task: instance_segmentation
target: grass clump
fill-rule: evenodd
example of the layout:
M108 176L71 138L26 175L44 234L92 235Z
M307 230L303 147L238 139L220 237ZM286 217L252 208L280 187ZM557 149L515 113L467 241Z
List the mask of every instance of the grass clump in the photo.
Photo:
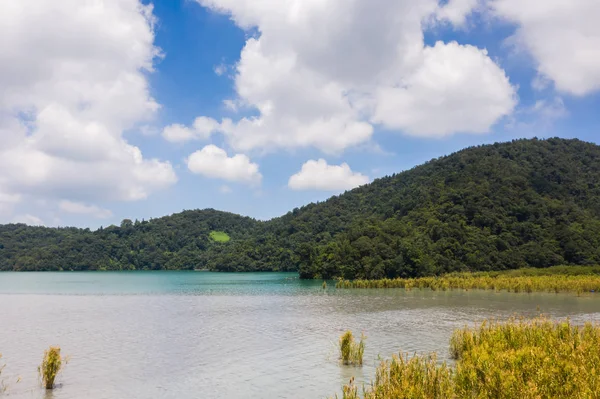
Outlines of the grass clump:
M532 320L512 319L506 323L486 322L476 329L467 328L455 331L450 342L450 354L456 361L454 367L450 367L445 363L439 364L435 355L409 357L405 355L394 356L391 360L382 362L377 370L375 380L368 386L363 388L364 399L404 398L421 399L451 399L474 398L481 399L600 398L600 326L589 323L580 327L565 321L556 323L544 318ZM358 390L352 381L343 388L343 399L358 399Z
M548 274L544 275L532 274L504 274L496 272L492 273L465 273L451 274L439 277L426 277L402 279L360 280L339 280L335 287L344 289L353 288L403 288L409 290L415 288L423 289L440 290L444 291L458 289L465 290L478 289L514 292L551 292L555 293L570 292L580 294L600 291L600 275L594 274Z
M43 359L41 364L38 368L42 381L43 386L47 389L53 389L56 377L63 367L63 359L60 354L61 350L59 346L51 347L45 351Z
M325 289L323 290L327 289L327 282L325 281L323 281L322 285L322 289Z
M355 341L352 331L346 331L340 338L339 344L340 354L340 358L343 364L347 365L362 366L363 362L363 358L365 345L365 341L366 337L362 334L359 342Z
M568 321L556 323L544 318L539 318L532 321L512 320L507 323L484 323L477 331L467 329L456 331L451 340L451 355L457 359L457 363L454 377L457 397L512 398L600 398L600 327L589 323L582 326L573 325Z
M230 237L227 233L219 231L211 231L209 235L210 239L211 239L216 242L222 243L226 243L230 241Z

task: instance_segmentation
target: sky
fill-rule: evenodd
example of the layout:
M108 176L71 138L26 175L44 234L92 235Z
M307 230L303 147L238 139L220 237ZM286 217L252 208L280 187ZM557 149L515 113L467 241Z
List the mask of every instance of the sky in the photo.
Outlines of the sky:
M124 218L146 220L190 209L213 208L263 219L279 216L296 207L323 200L386 175L396 173L469 146L534 137L565 137L600 143L600 1L594 0L157 0L0 0L0 223L26 223L30 225L96 227L117 224Z

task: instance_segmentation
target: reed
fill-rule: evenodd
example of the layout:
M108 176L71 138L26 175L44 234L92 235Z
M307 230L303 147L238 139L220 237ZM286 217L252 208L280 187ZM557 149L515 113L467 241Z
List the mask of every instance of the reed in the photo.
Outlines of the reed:
M325 281L324 280L322 284L322 288L323 290L327 289L327 282Z
M339 342L340 358L343 364L347 365L362 366L363 362L363 358L365 345L365 341L366 337L362 333L359 343L355 340L352 331L346 331L340 338Z
M342 289L356 288L360 289L373 288L403 288L407 290L415 288L436 290L466 290L477 289L515 292L549 292L554 293L569 292L579 294L600 292L600 275L587 275L583 274L573 275L516 275L504 274L462 273L435 277L426 277L402 279L360 280L338 280L335 288Z
M569 321L554 322L545 318L539 318L531 321L513 319L507 323L490 322L482 324L476 332L467 328L455 332L451 345L451 353L457 360L454 378L456 397L513 398L527 399L540 397L555 398L600 398L600 326L588 323L583 326L572 325Z
M526 399L549 398L563 399L578 398L600 398L600 326L589 323L582 326L573 325L569 321L553 322L543 317L532 320L512 319L505 323L487 321L475 329L467 328L455 331L450 343L451 356L457 360L453 368L444 363L439 363L435 355L416 356L400 355L381 363L377 370L375 379L370 385L363 388L364 399L404 398L421 399L458 399L467 398L490 399ZM358 390L353 381L343 388L343 399L358 399Z
M41 377L43 386L47 389L53 389L56 377L63 367L63 359L60 354L61 350L58 346L52 346L47 350L45 351L43 359L41 365L38 367L38 371Z

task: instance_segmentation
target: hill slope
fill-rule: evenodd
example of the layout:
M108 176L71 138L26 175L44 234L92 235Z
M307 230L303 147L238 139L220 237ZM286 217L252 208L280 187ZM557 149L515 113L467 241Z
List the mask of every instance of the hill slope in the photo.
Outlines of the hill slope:
M174 269L207 268L224 271L277 270L299 270L302 277L376 278L401 276L407 277L461 270L486 270L515 268L525 266L544 267L559 264L583 264L600 263L600 146L575 140L550 139L541 140L533 139L469 148L392 176L383 178L318 204L311 204L265 223L213 210L186 212L146 222L125 221L120 225L93 232L79 229L56 229L10 225L0 227L0 270L111 269ZM209 238L212 231L222 231L232 237L228 243L215 242Z

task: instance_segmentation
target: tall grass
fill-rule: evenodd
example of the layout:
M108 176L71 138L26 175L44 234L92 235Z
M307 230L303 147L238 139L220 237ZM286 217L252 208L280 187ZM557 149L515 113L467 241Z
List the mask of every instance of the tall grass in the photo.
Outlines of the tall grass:
M60 347L52 347L45 351L43 359L41 364L38 368L42 381L43 386L47 389L53 389L56 377L61 370L63 366L63 359L60 354L61 350Z
M555 323L543 317L529 321L513 319L506 323L486 322L476 329L466 328L455 332L450 343L451 355L457 361L452 369L446 363L438 364L435 355L409 357L405 355L395 356L378 367L375 380L363 390L364 399L403 398L420 399L451 399L474 398L481 399L600 398L600 326L588 323L583 326L576 326L567 321ZM358 399L358 390L352 381L343 388L343 399Z
M469 273L462 273L435 277L428 277L401 279L361 280L339 280L336 284L336 288L344 289L353 288L403 288L407 290L418 288L444 291L458 289L466 290L477 289L516 292L552 292L556 293L569 292L580 294L600 291L600 275L524 275Z
M600 398L600 327L589 323L582 326L576 326L567 321L556 323L544 318L540 318L532 321L514 320L507 323L484 323L477 331L466 329L455 332L451 342L451 353L457 360L456 371L454 377L457 397L516 398Z
M363 358L365 345L365 341L366 337L362 334L359 342L355 341L352 331L346 331L340 338L339 344L340 356L341 361L346 365L362 366L363 362Z

